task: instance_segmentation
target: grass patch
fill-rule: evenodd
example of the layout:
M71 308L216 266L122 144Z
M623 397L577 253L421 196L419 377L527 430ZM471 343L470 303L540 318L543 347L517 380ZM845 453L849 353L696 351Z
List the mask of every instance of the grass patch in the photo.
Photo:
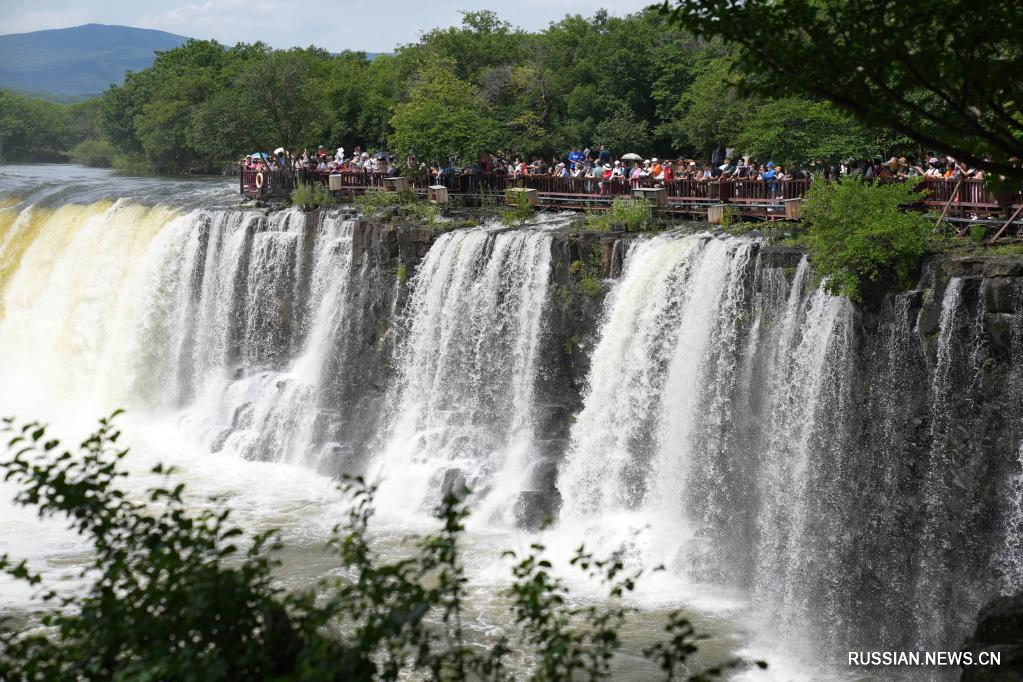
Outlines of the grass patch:
M605 289L603 281L596 277L583 277L578 284L583 294L591 298L599 298L603 296L605 292Z
M395 208L403 215L417 221L432 225L437 223L440 214L437 206L426 199L418 197L411 189L399 192L371 191L353 198L353 202L359 212L365 215L371 215L380 209Z
M508 204L502 217L502 222L507 225L512 226L521 226L526 224L535 217L535 211L526 192L509 189L506 192L506 203Z
M610 208L602 213L593 212L586 215L585 224L589 230L604 232L619 229L629 232L638 232L654 227L654 214L652 205L647 200L620 197L614 199Z
M971 241L975 243L979 243L983 242L987 234L987 228L983 225L974 225L969 227L968 231L968 235Z
M291 194L291 202L306 212L318 207L329 207L337 205L337 201L333 194L321 183L299 183L294 189Z

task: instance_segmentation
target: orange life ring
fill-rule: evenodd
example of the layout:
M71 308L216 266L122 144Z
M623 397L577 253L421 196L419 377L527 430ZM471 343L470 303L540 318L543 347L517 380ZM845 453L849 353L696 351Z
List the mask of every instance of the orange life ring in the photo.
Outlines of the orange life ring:
M262 189L264 184L264 177L262 171L256 173L255 179L256 189Z

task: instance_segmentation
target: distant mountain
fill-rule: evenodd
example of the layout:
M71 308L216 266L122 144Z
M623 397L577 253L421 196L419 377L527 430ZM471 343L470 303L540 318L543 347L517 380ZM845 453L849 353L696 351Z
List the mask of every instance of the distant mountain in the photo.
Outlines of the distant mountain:
M102 93L110 84L121 83L127 70L137 71L152 65L156 51L169 50L186 42L189 38L161 31L113 25L88 24L82 26L17 34L0 35L0 87L36 94L58 100L64 100Z

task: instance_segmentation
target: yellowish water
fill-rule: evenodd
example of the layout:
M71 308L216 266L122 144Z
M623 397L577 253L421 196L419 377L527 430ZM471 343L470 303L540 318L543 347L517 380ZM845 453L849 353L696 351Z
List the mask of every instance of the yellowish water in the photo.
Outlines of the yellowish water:
M120 202L102 201L86 205L69 204L56 209L0 209L0 352L22 359L25 384L45 384L70 396L103 395L122 387L128 371L123 365L125 346L135 340L132 332L144 305L142 280L156 236L182 214L171 208L142 206Z

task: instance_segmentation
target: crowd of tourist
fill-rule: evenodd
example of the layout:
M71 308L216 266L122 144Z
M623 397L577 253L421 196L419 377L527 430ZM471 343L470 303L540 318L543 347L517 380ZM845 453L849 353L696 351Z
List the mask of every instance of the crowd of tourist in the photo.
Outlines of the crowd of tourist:
M398 166L388 152L369 153L356 146L350 156L342 146L330 153L321 145L313 152L304 149L300 155L278 147L273 154L256 153L244 158L242 163L246 168L258 170L272 168L310 174L361 172L383 175L396 175L413 168L419 174L427 174L432 181L443 183L446 177L458 174L504 174L511 178L530 176L548 176L558 178L584 178L596 181L595 188L603 188L605 181L627 182L635 186L665 183L675 180L711 181L716 180L760 180L770 182L773 188L786 180L810 178L817 175L832 178L841 175L858 175L866 179L894 180L920 176L958 180L964 178L983 178L983 172L948 157L933 156L919 162L913 157L893 157L886 161L879 157L869 160L851 160L838 164L811 164L809 168L784 168L779 164L738 154L732 147L719 146L710 156L709 160L698 160L681 156L675 159L644 158L632 153L617 158L602 144L596 150L574 147L562 157L546 158L506 154L502 151L481 155L474 164L458 163L454 158L445 166L427 166L410 157Z
M346 172L364 172L393 175L398 172L391 156L385 152L371 154L356 146L351 155L347 155L343 147L339 147L331 154L321 145L313 153L306 149L299 155L283 148L276 149L272 155L261 152L254 153L242 159L242 164L246 169L257 170L276 169L297 172L328 174Z
M902 179L922 176L930 178L941 178L953 180L968 178L984 179L984 171L969 166L950 157L939 158L933 155L924 162L919 162L911 157L892 157L887 162L877 157L873 162L861 161L843 165L843 173L861 176L866 179Z

